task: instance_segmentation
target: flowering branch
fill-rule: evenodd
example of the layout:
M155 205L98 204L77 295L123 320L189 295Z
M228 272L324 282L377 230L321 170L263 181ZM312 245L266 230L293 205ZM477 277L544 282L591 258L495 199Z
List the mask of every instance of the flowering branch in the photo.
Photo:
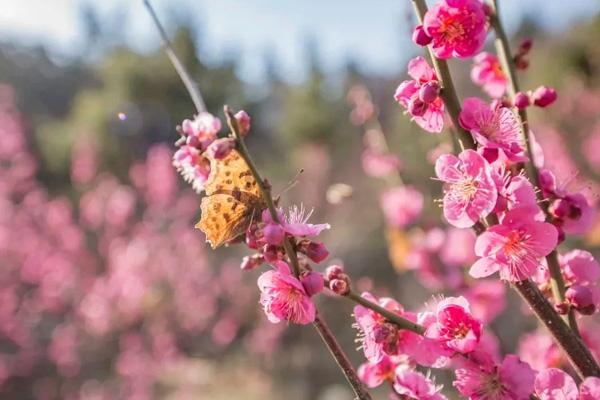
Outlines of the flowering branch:
M600 368L589 351L577 335L561 318L551 305L531 282L527 278L514 283L516 289L544 324L567 355L570 361L581 376L600 376ZM459 116L461 112L461 108L446 61L435 56L431 46L427 46L434 68L441 85L440 97L443 99L449 115L459 136L458 141L461 148L477 149L470 134L459 124ZM421 24L423 24L425 16L428 10L424 0L412 0L415 11ZM488 225L494 225L493 221ZM525 142L529 145L529 140Z
M513 104L515 103L515 97L520 90L514 59L510 50L510 46L508 38L498 13L498 4L497 0L492 0L492 7L493 11L490 16L491 25L496 35L495 44L496 50L508 83L508 94ZM521 123L522 139L526 146L526 150L530 161L526 165L529 177L533 182L536 187L540 188L539 172L533 161L534 159L532 144L529 135L529 125L526 107L522 107L516 110ZM560 268L556 251L552 251L546 258L550 275L551 287L554 299L558 305L565 301L565 283ZM578 334L577 323L575 317L574 310L570 309L567 315L563 317L573 331ZM536 191L538 200L543 200L543 196L541 191ZM548 219L549 215L547 207L543 206L542 207Z
M332 355L341 369L359 400L370 400L371 397L360 380L349 360L324 320L319 315L317 311L313 324ZM236 148L248 166L259 187L259 189L274 222L280 223L276 207L270 192L270 186L261 176L256 166L249 153L242 135L240 133L238 122L229 107L225 105L224 110L228 124L236 143ZM290 261L295 276L299 278L301 270L299 265L296 251L294 246L290 239L286 236L283 241L285 251Z

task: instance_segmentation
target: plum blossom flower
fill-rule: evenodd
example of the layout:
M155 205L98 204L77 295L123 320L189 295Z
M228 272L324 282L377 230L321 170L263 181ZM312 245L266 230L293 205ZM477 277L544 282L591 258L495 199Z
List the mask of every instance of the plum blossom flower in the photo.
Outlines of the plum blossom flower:
M468 301L463 297L450 297L438 302L435 316L437 321L430 325L425 333L426 337L445 343L445 345L454 350L461 353L468 353L474 350L478 344L482 333L482 324L471 315Z
M381 206L387 221L388 225L395 227L402 228L412 224L420 215L422 211L424 202L422 194L414 187L407 185L395 187L386 190L381 197Z
M363 170L368 175L372 177L379 178L384 177L398 171L401 166L401 161L397 156L391 153L382 153L369 148L368 148L363 151L361 158Z
M469 361L456 370L456 379L453 384L462 395L473 400L504 400L508 399L517 400L527 400L533 391L534 387L535 373L528 364L523 362L516 355L507 355L501 364L497 365L489 359L481 359L476 362Z
M459 116L459 121L462 127L469 131L477 142L483 146L484 150L500 152L508 161L515 162L527 161L521 139L521 127L513 111L498 104L489 105L479 98L471 97L463 100L463 107Z
M444 400L447 398L442 394L440 392L443 386L436 386L434 382L428 377L406 365L401 365L396 368L394 382L394 391L405 398L423 400Z
M591 253L587 251L578 249L575 249L567 253L559 255L559 261L564 278L568 284L581 284L585 285L596 284L600 277L600 264L595 259Z
M492 54L487 52L483 52L474 57L474 63L471 70L471 78L474 83L479 86L492 98L498 98L502 97L506 90L507 86L507 80L505 75L501 68L498 58Z
M482 0L442 0L429 9L424 18L423 25L426 34L432 38L432 49L436 57L443 59L453 57L464 58L471 57L482 49L487 35L487 19Z
M284 229L287 234L298 237L309 236L318 236L322 230L330 229L330 224L311 224L307 222L314 210L307 211L301 203L300 207L295 205L290 208L289 211L282 224Z
M473 264L470 270L470 275L476 278L486 277L499 270L501 279L514 282L526 279L533 275L540 265L540 259L548 254L556 247L558 239L558 230L551 224L534 220L529 210L525 208L512 210L506 213L501 223L491 227L477 238L475 246L475 254L481 258Z
M315 318L316 309L314 304L304 288L301 282L291 274L289 267L286 263L279 261L274 263L276 264L276 269L265 272L259 277L257 282L261 293L260 302L269 321L275 323L285 320L293 323L306 324L313 322Z
M356 327L360 330L359 339L366 358L371 362L379 362L386 356L397 354L400 338L400 336L409 334L412 332L405 331L401 331L393 324L389 322L379 314L361 305L354 306L354 316L356 320ZM382 298L378 300L368 292L364 292L361 296L367 299L378 304L388 310L406 317L403 307L397 302L390 298Z
M578 389L574 379L563 371L556 368L551 368L541 371L537 376L535 382L535 392L541 400L594 400L600 398L600 378L594 377L588 377L582 382L580 388Z
M494 208L497 198L497 190L491 175L491 169L486 160L475 151L469 149L464 151L457 157L450 154L441 156L437 161L435 167L436 174L439 179L446 183L444 191L443 207L444 215L450 224L459 228L465 228L473 226L479 219L487 216Z
M378 362L367 362L360 365L357 371L359 378L370 388L374 388L386 381L392 381L394 377L394 373L396 366L391 357L385 356Z
M194 190L198 193L202 192L210 173L210 162L202 155L198 149L189 145L183 145L174 153L172 164L182 176L185 181L191 184Z
M444 104L441 98L438 96L427 104L419 98L420 88L427 84L434 83L439 85L437 77L434 70L430 67L423 57L418 56L409 61L408 66L408 74L414 79L403 81L396 90L394 98L399 104L406 108L411 115L413 120L422 128L427 131L433 133L438 133L442 131L444 124Z
M492 176L496 184L498 192L498 198L495 209L496 212L500 213L517 208L530 208L535 215L541 220L546 219L538 205L534 187L528 179L522 175L513 175L509 172L505 170L504 165L492 172Z
M215 140L217 134L221 128L221 124L220 120L211 114L206 112L203 112L199 114L192 120L187 119L183 121L181 126L183 133L187 135L187 144L198 148L203 151L207 149L210 144Z

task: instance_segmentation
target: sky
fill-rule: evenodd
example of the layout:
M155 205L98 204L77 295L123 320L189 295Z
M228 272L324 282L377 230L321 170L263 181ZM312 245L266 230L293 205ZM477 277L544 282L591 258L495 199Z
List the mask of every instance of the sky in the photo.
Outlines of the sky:
M388 74L399 70L417 50L410 42L408 16L412 11L410 0L152 0L157 12L168 28L174 15L185 18L198 25L201 38L199 56L209 63L217 62L234 49L240 51L239 70L240 76L247 81L256 82L264 78L264 56L267 51L275 56L282 76L290 80L300 80L305 70L306 43L309 38L316 42L322 64L326 70L336 72L350 57L364 70L371 73ZM43 44L58 58L71 57L81 48L83 27L80 18L81 5L92 0L0 0L0 40L31 45ZM600 0L499 0L502 18L510 32L516 29L525 16L532 16L545 28L555 31L565 30L573 22L587 19L600 11ZM102 16L109 17L119 13L124 17L119 30L128 44L141 51L149 51L159 46L160 40L140 0L104 0L92 2Z

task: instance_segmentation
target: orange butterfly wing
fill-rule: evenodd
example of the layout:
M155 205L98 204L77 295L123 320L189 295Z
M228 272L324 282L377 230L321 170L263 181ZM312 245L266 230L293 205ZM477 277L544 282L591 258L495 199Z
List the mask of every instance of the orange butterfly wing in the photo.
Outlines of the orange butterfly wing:
M253 217L257 216L264 206L257 183L247 165L238 152L234 150L223 160L211 160L211 172L205 187L206 194L201 203L201 218L196 227L201 229L205 234L213 249L233 240L245 232Z

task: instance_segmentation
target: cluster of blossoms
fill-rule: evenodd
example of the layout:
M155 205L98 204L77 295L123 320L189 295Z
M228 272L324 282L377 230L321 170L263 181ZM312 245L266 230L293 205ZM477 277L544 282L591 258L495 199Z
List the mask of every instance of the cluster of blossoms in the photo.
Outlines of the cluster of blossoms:
M317 313L313 297L326 288L359 304L353 309L359 341L366 360L357 373L369 388L390 383L393 398L424 400L447 399L431 377L416 368L453 368L455 375L453 386L464 397L483 400L568 399L579 400L597 398L600 379L588 378L578 388L571 377L545 363L533 366L515 354L500 355L498 339L484 327L503 311L505 303L505 282L520 284L533 280L548 299L557 296L550 289L554 271L548 265L555 255L566 285L565 301L554 301L553 317L573 312L587 316L598 311L600 267L591 254L580 249L558 256L557 247L568 234L582 234L590 229L594 211L583 195L560 190L552 173L543 168L543 152L530 131L523 131L526 106L548 107L558 98L554 89L545 86L508 96L514 88L496 55L481 52L496 11L481 0L440 0L422 16L423 24L415 28L412 39L419 45L428 47L440 63L449 58L475 58L471 79L493 99L489 102L473 96L460 103L446 92L441 78L422 56L411 59L407 67L410 78L399 85L393 97L422 129L437 134L445 128L447 110L457 131L461 133L462 152L435 154L435 177L443 183L443 215L451 228L413 229L423 210L426 199L415 187L403 184L400 175L402 164L389 150L368 91L363 87L354 87L348 95L353 123L364 128L365 148L361 159L366 174L391 183L381 195L381 205L391 236L408 244L401 261L428 287L452 290L455 296L437 299L417 312L408 311L397 301L388 297L377 298L369 292L356 294L342 265L331 265L320 274L309 263L320 264L330 255L324 244L313 239L330 225L307 223L311 213L296 207L287 212L270 207L249 224L244 236L246 245L257 253L243 258L241 269L251 270L266 262L274 268L259 276L260 303L269 321L276 323L284 321L300 324L314 323ZM235 146L232 139L216 139L216 131L209 131L208 146L195 137L207 124L183 124L186 145L201 153L207 151L217 160ZM511 61L518 70L527 68L531 41L524 41ZM526 162L542 172L534 178L537 189L524 171ZM497 272L500 280L480 278L489 278ZM468 276L461 267L469 265Z
M217 134L221 129L221 121L210 113L201 112L193 120L185 119L178 129L183 138L176 144L180 147L173 156L173 165L180 173L186 182L190 183L197 193L201 193L204 189L204 185L210 174L210 166L209 155L215 159L223 159L234 148L235 144L232 138L217 138ZM238 122L241 134L246 134L250 128L250 118L244 111L240 111L235 117Z

